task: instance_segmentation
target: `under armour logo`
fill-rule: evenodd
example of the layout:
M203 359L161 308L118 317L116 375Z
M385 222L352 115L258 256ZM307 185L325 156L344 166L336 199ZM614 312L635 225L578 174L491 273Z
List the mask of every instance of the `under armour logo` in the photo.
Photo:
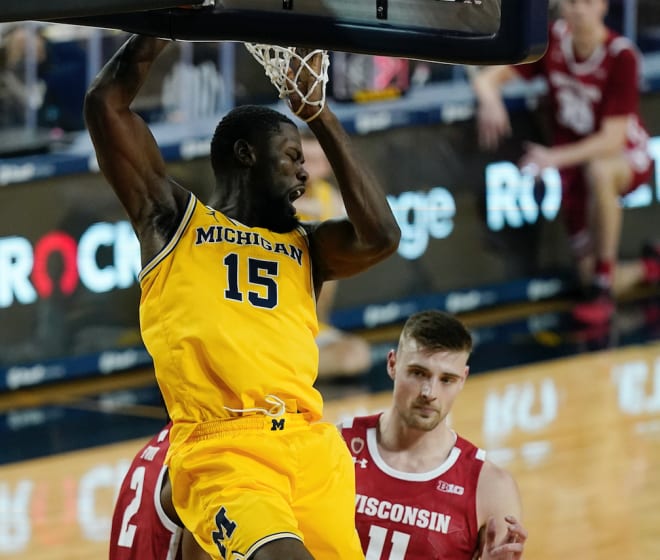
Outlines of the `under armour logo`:
M272 422L271 431L284 430L285 420L286 419L282 418L280 419L272 419Z

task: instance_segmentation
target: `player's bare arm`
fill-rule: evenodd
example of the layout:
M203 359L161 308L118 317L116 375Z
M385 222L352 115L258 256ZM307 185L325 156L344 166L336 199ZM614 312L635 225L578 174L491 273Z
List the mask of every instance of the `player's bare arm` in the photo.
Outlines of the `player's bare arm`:
M519 164L521 168L528 165L532 165L539 169L550 167L561 168L584 164L595 159L620 157L625 148L626 134L629 124L629 115L605 117L600 129L594 133L578 141L553 147L547 147L532 143L526 143L526 151Z
M347 219L336 219L320 223L314 233L313 245L319 257L320 270L323 280L340 278L356 274L389 256L396 250L400 237L400 231L383 191L375 179L364 166L358 163L352 150L349 139L335 115L327 107L310 125L327 155L337 180L347 213Z
M472 83L477 100L477 107L476 118L479 143L482 149L495 150L502 138L511 135L511 125L508 112L501 96L501 88L507 82L517 77L515 70L509 66L493 66L481 70L474 76Z
M201 548L190 531L184 529L181 539L181 560L212 560L210 556Z
M170 42L152 37L133 35L117 52L104 67L90 87L85 99L84 116L97 156L100 169L116 193L127 213L140 240L143 263L147 262L165 245L178 224L187 200L187 193L176 185L167 177L165 163L155 140L143 119L131 110L130 106L144 82L153 62Z
M337 118L326 104L320 114L314 105L303 106L299 112L300 105L305 103L295 93L289 99L293 111L304 119L312 118L309 125L323 149L336 177L346 211L347 219L337 219L316 224L312 234L312 248L315 265L315 281L320 282L345 277L361 272L390 255L396 250L400 237L400 231L381 186L355 155L348 135ZM297 85L304 92L315 83L313 76L303 72ZM314 62L320 68L320 54Z
M524 544L527 539L527 532L520 522L522 518L522 506L520 494L516 483L510 473L486 460L481 472L477 488L477 515L479 527L479 547L481 560L521 560L524 549Z

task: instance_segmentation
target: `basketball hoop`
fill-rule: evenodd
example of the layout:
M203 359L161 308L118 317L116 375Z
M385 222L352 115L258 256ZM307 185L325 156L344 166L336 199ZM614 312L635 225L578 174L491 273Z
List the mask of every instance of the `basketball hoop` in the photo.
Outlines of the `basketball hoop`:
M313 50L302 56L296 52L296 47L284 47L273 45L254 43L244 43L246 48L263 67L266 75L277 90L280 99L288 99L289 95L294 93L300 96L302 102L298 110L294 112L297 117L306 104L319 108L312 117L303 120L309 122L317 117L324 108L326 97L326 86L328 79L329 57L327 51L319 49ZM304 69L316 79L312 85L305 94L298 88L297 83L300 74ZM319 73L315 72L308 61L318 53L322 54L322 61ZM309 99L310 95L315 91L317 87L321 88L322 95L320 99L316 100ZM295 72L290 78L288 71L292 68L291 59L296 59Z

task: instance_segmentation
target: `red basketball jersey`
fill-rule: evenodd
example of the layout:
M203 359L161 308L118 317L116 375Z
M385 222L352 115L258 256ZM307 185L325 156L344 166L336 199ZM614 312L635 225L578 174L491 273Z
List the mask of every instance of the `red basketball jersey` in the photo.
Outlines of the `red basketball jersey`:
M560 19L551 26L547 51L543 57L534 63L515 66L516 71L526 79L542 74L547 80L553 113L556 145L574 142L599 130L605 117L629 115L626 153L634 170L639 172L647 170L651 162L647 150L648 134L641 122L639 113L640 93L639 89L640 71L640 57L635 45L628 39L610 30L606 39L587 59L581 60L576 57L573 47L571 33L565 21Z
M172 424L168 424L160 433L155 436L138 452L122 482L113 514L109 555L110 560L174 560L178 557L181 534L182 530L167 517L161 506L160 493L163 477L165 473L164 461L169 445L168 433Z
M431 471L423 473L408 473L397 471L386 464L378 452L376 431L379 415L358 417L343 426L342 433L354 459L356 479L356 523L366 560L471 560L477 547L478 539L478 525L476 509L476 488L486 453L459 436L447 459Z

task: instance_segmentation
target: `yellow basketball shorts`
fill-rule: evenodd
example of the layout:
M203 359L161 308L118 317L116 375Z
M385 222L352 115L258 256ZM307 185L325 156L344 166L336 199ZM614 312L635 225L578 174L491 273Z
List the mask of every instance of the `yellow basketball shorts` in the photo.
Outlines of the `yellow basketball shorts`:
M289 413L276 418L257 415L200 424L189 441L171 452L169 467L174 505L183 523L195 536L200 545L214 558L229 560L248 559L260 546L283 537L300 539L316 560L364 560L354 522L355 488L354 466L346 446L336 427L328 423L309 423L302 414Z

